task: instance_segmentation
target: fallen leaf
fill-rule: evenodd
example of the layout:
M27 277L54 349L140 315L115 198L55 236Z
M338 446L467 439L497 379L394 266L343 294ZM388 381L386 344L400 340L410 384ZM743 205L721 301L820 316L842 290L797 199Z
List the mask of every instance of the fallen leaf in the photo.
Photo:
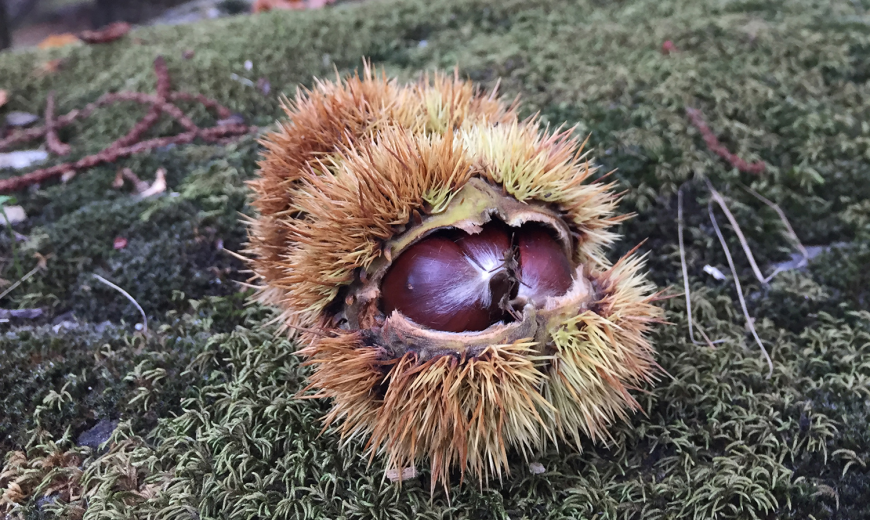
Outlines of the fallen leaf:
M138 194L143 198L146 198L165 192L167 186L165 177L166 171L163 167L157 170L155 179L151 186Z
M131 28L131 24L124 22L116 22L98 30L90 30L79 33L79 38L89 44L95 44L108 43L119 39L128 33Z
M392 482L403 480L402 481L417 477L418 473L414 467L402 468L401 473L396 469L392 469L385 472L385 476Z
M0 224L5 224L6 220L10 224L15 224L24 221L27 217L24 209L20 206L14 205L16 206L0 206L0 213L3 213L5 216L5 220L1 221L0 220Z
M112 186L116 189L120 189L123 185L125 180L129 181L133 184L134 190L138 195L149 189L149 185L147 182L143 181L129 168L124 168L116 173L116 177L113 181Z
M124 178L122 172L119 170L116 174L116 175L111 185L113 189L117 190L122 188L124 184Z
M255 13L264 12L272 10L299 10L306 9L307 6L303 0L255 0L252 10Z
M0 107L4 106L8 101L8 92L5 90L0 90Z
M0 169L8 168L17 169L24 169L30 167L31 165L45 161L48 157L48 152L41 150L23 150L4 153L0 153Z
M7 114L5 120L7 125L13 127L22 127L31 125L39 120L39 116L31 113L16 111L14 111Z
M61 174L61 182L65 184L71 180L75 177L77 172L75 170L71 169L66 171Z
M123 249L127 246L128 242L126 238L120 236L115 238L113 243L113 247L115 250L119 250Z
M65 33L61 34L54 34L47 37L38 44L38 48L43 49L63 47L80 41L78 37L71 33Z

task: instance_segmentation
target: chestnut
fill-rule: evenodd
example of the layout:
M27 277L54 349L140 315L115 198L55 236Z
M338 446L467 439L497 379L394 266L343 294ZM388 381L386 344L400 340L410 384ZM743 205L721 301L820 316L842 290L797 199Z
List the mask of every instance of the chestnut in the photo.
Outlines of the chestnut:
M558 296L566 293L573 283L572 275L573 269L570 261L561 244L543 225L526 224L515 232L514 237L518 252L519 274L519 282L518 298L524 302L533 302L539 306L543 304L547 297Z
M399 256L383 278L381 289L383 311L388 315L396 310L415 322L431 329L450 332L481 331L493 324L510 318L514 298L519 297L519 306L530 301L540 306L547 297L565 294L572 283L570 262L561 245L544 226L534 224L515 229L496 221L485 224L479 233L469 234L458 230L429 236L411 246Z

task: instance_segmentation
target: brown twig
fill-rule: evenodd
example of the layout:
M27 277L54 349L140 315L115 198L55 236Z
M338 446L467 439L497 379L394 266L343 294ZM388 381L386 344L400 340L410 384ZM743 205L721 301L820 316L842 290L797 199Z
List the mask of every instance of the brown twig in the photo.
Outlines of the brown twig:
M763 173L766 167L764 161L759 161L752 163L748 163L736 155L730 152L719 140L709 127L704 119L703 115L698 109L687 107L686 112L691 122L701 133L705 143L710 150L718 155L734 167L743 172L757 174Z
M16 133L0 141L0 150L21 143L41 138L45 139L49 150L58 155L64 155L69 152L69 146L61 142L57 135L57 130L76 121L88 118L99 108L123 101L139 103L150 107L148 113L131 128L126 135L119 138L98 153L84 157L76 161L36 170L20 176L0 181L0 193L10 192L65 174L69 174L101 164L113 162L121 158L171 144L184 144L200 139L215 143L223 143L231 138L257 131L257 127L241 124L225 124L203 129L199 128L173 101L189 101L198 103L215 112L219 118L226 119L232 116L231 111L219 103L202 95L171 91L171 81L165 61L161 56L154 60L154 70L157 77L156 95L138 92L126 92L108 93L79 110L74 110L58 118L54 118L54 95L50 92L46 104L46 122L44 126ZM174 136L155 138L143 141L143 137L154 125L164 113L176 120L186 131Z
M50 92L47 97L45 112L45 122L46 134L45 138L48 149L53 153L60 156L67 155L70 151L70 146L62 142L58 136L54 112L55 108L54 93Z
M46 180L59 176L68 171L77 171L93 167L100 164L113 162L121 158L153 149L170 145L187 144L199 138L209 142L216 142L222 138L232 136L239 136L256 131L259 129L245 125L229 125L188 132L168 137L155 138L124 147L110 147L96 154L85 157L73 163L67 163L33 171L21 176L0 180L0 193L13 192L30 185L40 183Z
M169 97L170 101L187 101L199 103L207 108L215 110L219 118L224 119L228 118L232 116L232 112L222 105L215 101L200 94L193 94L185 92L172 92Z

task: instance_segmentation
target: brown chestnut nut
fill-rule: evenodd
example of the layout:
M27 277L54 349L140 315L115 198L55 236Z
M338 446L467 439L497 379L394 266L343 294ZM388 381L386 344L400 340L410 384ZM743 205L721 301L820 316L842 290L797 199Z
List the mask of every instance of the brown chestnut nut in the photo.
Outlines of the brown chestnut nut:
M475 331L483 330L503 318L504 312L500 305L516 292L512 274L507 272L505 260L511 251L509 234L502 226L488 225L478 234L461 233L430 236L411 246L398 257L383 279L381 287L383 310L387 315L396 310L421 325L437 330L452 332Z
M412 321L432 329L450 332L480 331L500 321L509 319L512 303L521 306L528 302L541 306L547 297L565 294L572 284L572 266L561 245L543 225L527 224L520 228L510 228L498 221L485 224L479 233L471 234L456 230L426 237L410 247L400 255L383 278L381 289L383 309L387 315L397 310Z
M546 227L540 225L526 224L514 232L514 239L518 252L519 273L518 274L519 282L518 298L524 302L533 302L540 307L549 296L559 296L565 294L573 283L572 274L573 269L562 245Z

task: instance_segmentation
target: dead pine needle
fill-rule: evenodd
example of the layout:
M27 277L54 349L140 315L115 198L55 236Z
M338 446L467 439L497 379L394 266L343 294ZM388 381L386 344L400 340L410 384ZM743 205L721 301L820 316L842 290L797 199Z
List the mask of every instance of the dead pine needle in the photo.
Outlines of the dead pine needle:
M135 299L127 292L123 289L115 284L96 274L92 273L93 277L102 283L116 290L126 297L139 311L142 317L143 323L143 332L147 334L147 318L145 312Z
M14 283L0 294L0 299L1 299L11 292L21 284L28 279L39 270L44 267L44 263L40 262L39 264L26 274L20 279Z
M708 212L713 226L727 259L737 291L738 296L747 325L761 350L769 368L768 379L772 376L773 370L773 363L767 351L759 337L754 326L753 320L750 316L744 298L736 269L730 252L728 246L715 218L712 201L708 202Z
M678 191L678 239L681 263L684 288L684 293L686 301L687 315L690 338L693 344L699 345L703 343L696 340L694 333L692 312L690 291L683 235L683 228L684 224L683 217L683 193L681 187ZM708 346L715 348L714 344L704 332L699 327L699 331Z
M718 204L725 214L740 242L743 249L746 254L756 278L764 285L767 285L770 279L776 274L766 277L762 274L756 262L746 239L739 225L731 212L728 208L723 197L713 186L708 178L706 181L714 201Z
M783 210L777 204L763 196L759 193L751 188L746 186L742 186L746 191L774 210L778 214L786 229L786 234L792 241L795 246L804 258L804 265L809 259L809 254L805 247L801 243L799 238L790 223Z

